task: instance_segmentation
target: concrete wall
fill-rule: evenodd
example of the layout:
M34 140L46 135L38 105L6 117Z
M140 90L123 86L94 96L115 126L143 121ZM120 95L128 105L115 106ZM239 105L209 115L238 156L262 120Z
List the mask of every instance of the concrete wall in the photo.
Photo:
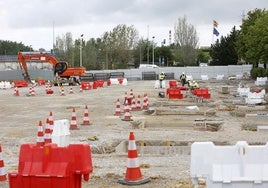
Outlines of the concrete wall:
M86 71L92 73L101 73L120 72L124 72L125 76L128 80L142 80L142 72L155 72L157 75L162 72L169 73L174 73L174 78L177 80L183 71L186 75L190 75L196 80L200 80L202 75L207 75L209 79L218 77L216 75L224 75L224 79L231 76L242 75L245 73L249 74L252 67L252 65L231 65L229 66L218 66L196 67L166 67L152 68L130 69L104 70L92 71ZM0 80L8 80L23 79L22 72L20 68L16 62L9 62L5 63L0 63ZM47 80L53 80L53 74L52 67L47 63L28 63L29 72L32 79L39 78L39 77L43 78Z
M20 70L7 70L5 71L0 71L0 81L3 80L22 80L24 79L22 75L22 71ZM31 79L42 78L46 80L53 80L54 77L53 72L53 71L37 69L35 70L29 70L29 72Z

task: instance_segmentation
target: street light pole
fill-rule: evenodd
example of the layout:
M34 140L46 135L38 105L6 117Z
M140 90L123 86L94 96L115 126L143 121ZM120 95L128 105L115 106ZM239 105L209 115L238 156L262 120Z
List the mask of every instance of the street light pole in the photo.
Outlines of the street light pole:
M83 34L81 34L80 45L80 67L82 67L82 46L83 38Z
M108 71L108 53L106 49L106 68Z
M152 64L154 64L154 40L155 36L153 36L152 39L153 39L152 50Z

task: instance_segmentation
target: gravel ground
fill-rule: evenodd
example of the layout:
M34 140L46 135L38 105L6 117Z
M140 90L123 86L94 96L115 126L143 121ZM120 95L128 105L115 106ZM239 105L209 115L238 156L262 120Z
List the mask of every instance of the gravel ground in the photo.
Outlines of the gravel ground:
M70 143L87 143L91 146L93 166L93 172L88 182L82 182L82 187L126 187L125 185L117 184L117 180L124 177L126 169L127 151L116 151L118 145L122 142L127 142L130 130L134 132L137 143L142 142L164 144L168 142L183 144L184 150L180 153L174 152L161 154L157 153L140 153L138 159L141 166L142 175L151 179L149 183L142 185L132 187L160 187L189 188L195 186L191 184L190 175L190 153L184 151L190 151L190 144L196 141L212 141L217 144L235 144L237 141L244 140L251 144L264 144L268 141L267 133L244 130L240 129L246 123L252 125L265 123L265 119L251 120L236 116L231 115L227 109L234 106L232 103L226 103L227 100L237 100L238 98L234 96L237 86L240 81L212 81L199 83L203 87L209 87L212 98L202 103L196 103L189 97L178 100L170 100L166 98L159 98L158 93L166 89L154 89L154 81L129 81L127 86L117 85L79 92L79 86L73 86L74 94L69 94L69 86L65 86L65 96L61 96L59 88L53 86L54 94L48 96L45 92L45 86L39 86L35 87L35 96L29 96L29 88L19 88L19 92L20 96L13 96L13 88L4 90L0 90L1 114L0 122L1 126L0 137L0 142L3 150L2 154L7 172L17 171L19 149L21 144L26 143L35 143L37 136L37 125L40 120L44 121L52 111L54 120L67 119L71 119L72 108L76 108L77 120L80 130L71 130ZM138 121L148 123L144 128L133 129L129 121L123 121L118 116L114 116L117 98L120 98L121 106L126 92L129 94L132 88L134 96L140 95L142 100L145 93L149 94L148 95L150 110L161 109L184 109L188 105L198 105L200 110L207 111L216 111L215 115L211 117L205 117L201 115L161 115L148 114L148 111L135 111L131 112L132 119L136 122ZM195 130L193 128L194 119L207 118L220 120L223 122L220 130L216 132ZM82 126L85 105L88 105L91 126ZM224 85L229 85L231 94L223 94L219 93L219 88ZM8 181L0 183L0 188L8 188ZM254 81L250 80L244 82L252 86ZM205 187L203 184L197 187Z

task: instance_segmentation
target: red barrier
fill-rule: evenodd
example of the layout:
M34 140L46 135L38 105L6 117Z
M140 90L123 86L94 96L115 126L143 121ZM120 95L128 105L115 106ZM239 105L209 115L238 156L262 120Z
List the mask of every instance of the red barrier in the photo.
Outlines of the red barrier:
M104 84L104 80L98 80L98 87L103 87Z
M195 89L191 92L198 97L201 97L206 99L210 99L211 98L211 94L209 93L208 88L202 88L198 89Z
M81 182L83 177L85 181L89 181L89 176L93 169L92 165L91 152L90 148L88 144L71 144L67 147L59 147L55 144L48 144L43 147L40 147L35 144L22 144L20 150L18 172L13 172L8 174L10 188L57 188L81 188Z
M14 82L14 87L28 87L28 85L27 81L23 80L14 80L13 84Z
M182 99L183 98L183 94L181 92L179 88L168 88L166 92L168 96L169 99Z
M176 87L180 89L180 90L184 90L184 91L188 90L188 87L184 86L178 86L180 87Z
M177 88L177 81L175 80L169 80L169 87L172 88Z
M107 81L107 86L110 86L111 84L111 80L109 78Z
M99 87L98 81L94 81L93 84L93 89L97 89L98 85Z
M37 82L39 86L44 85L45 85L45 80L38 80Z
M81 82L81 86L82 90L90 90L92 87L90 82Z
M120 84L122 84L124 79L125 78L122 77L118 78L119 85Z

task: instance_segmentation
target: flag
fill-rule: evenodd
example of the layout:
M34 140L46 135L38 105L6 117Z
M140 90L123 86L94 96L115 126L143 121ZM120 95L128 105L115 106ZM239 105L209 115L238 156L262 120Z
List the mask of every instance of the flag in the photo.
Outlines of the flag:
M219 33L215 27L213 29L213 34L217 36L219 35Z
M214 20L213 21L213 25L214 27L218 27L218 22Z

